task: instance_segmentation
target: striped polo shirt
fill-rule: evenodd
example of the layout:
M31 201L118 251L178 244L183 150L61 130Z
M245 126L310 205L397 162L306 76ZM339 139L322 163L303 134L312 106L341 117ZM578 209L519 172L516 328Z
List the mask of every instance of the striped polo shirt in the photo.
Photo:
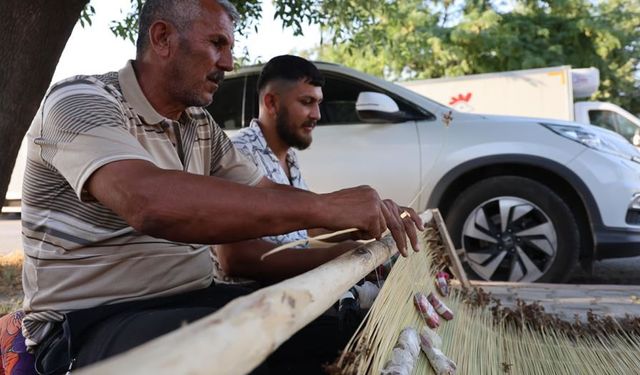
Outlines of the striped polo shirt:
M115 213L92 198L85 188L85 183L94 171L108 163L120 160L135 159L148 161L163 169L179 170L194 174L215 176L243 184L255 185L263 176L256 166L237 151L206 110L194 107L186 109L178 121L167 119L155 111L142 92L130 61L121 71L94 76L76 76L53 85L48 91L27 135L28 151L22 198L22 226L24 257L23 278L25 319L22 327L30 345L35 345L45 336L52 321L60 321L64 312L107 304L165 296L207 287L211 284L213 264L209 245L182 243L156 238L137 232Z

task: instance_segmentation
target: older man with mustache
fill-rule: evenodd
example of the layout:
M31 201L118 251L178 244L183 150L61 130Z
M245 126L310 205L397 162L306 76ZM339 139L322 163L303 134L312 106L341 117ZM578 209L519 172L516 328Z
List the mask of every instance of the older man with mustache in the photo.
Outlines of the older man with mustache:
M90 364L134 347L211 313L247 290L213 284L213 264L209 246L316 227L334 230L356 227L364 237L379 237L388 226L402 252L406 252L406 234L415 242L415 225L421 226L419 218L402 219L400 208L368 187L357 187L323 195L275 184L233 148L228 138L202 106L210 104L224 74L233 69L234 26L239 14L228 0L146 0L140 14L137 56L118 72L71 78L51 86L29 131L22 213L24 260L23 287L25 292L23 330L28 345L35 353L39 373L56 374Z

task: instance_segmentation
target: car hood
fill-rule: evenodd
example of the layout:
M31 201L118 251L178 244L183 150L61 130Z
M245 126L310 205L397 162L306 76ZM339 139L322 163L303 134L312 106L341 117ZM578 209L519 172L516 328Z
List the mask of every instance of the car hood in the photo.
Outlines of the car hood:
M470 114L457 112L453 116L455 121L457 117L460 121L471 120L477 120L481 119L493 123L499 122L512 124L515 126L539 126L543 124L551 124L569 126L579 128L584 131L592 133L598 136L603 144L605 144L607 149L618 155L626 157L640 157L640 151L626 139L616 132L596 126L592 125L557 119L510 116L477 114L473 117L469 117Z

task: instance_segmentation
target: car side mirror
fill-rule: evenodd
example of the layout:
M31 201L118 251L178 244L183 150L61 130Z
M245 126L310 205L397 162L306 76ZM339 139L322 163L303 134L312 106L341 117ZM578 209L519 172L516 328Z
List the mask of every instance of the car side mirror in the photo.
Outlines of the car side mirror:
M360 120L364 122L375 123L397 123L411 120L412 118L402 111L400 111L396 102L392 98L385 94L381 93L364 91L359 93L356 103L356 111Z

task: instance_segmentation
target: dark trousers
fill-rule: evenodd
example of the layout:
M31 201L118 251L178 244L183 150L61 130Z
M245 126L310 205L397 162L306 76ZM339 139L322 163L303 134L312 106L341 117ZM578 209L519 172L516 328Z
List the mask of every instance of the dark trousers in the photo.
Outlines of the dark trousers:
M233 299L252 292L248 289L224 285L215 285L205 289L176 296L104 306L70 313L55 334L51 335L46 342L39 346L36 355L38 370L43 374L64 374L72 361L74 369L80 368L128 350L212 313ZM269 357L253 374L323 374L322 365L332 361L346 344L352 332L345 332L338 329L337 317L321 316L294 335Z

